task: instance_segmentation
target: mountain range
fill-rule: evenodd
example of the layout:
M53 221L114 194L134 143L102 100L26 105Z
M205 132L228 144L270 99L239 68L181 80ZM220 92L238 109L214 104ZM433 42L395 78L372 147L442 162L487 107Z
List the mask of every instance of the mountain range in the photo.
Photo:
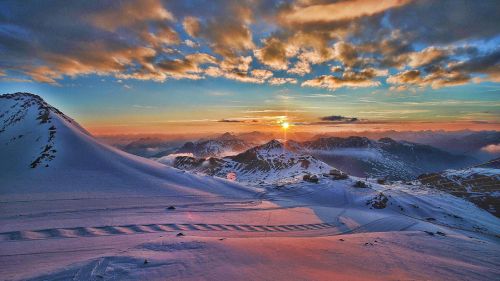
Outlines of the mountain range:
M161 163L170 164L178 168L213 175L224 176L231 171L241 176L237 178L248 180L248 171L256 172L281 173L267 178L296 178L301 174L316 174L319 170L295 169L288 176L284 176L281 170L297 164L298 159L306 157L316 163L321 161L321 166L333 167L352 175L361 177L382 178L390 180L411 180L424 173L441 171L446 169L459 168L478 163L476 159L463 155L456 155L430 146L404 141L398 141L388 138L382 138L378 141L356 136L344 138L335 137L319 138L309 141L300 142L289 140L278 145L279 141L273 140L264 146L278 147L275 153L268 154L264 153L254 153L262 150L263 146L255 146L229 133L225 133L217 138L186 143L179 149L168 156L158 159ZM262 167L271 166L263 162L272 163L277 160L276 153L281 154L282 159L295 159L294 165L281 163L272 171ZM259 180L265 176L256 176Z
M304 175L309 174L316 174L328 173L332 168L327 164L309 155L290 150L287 146L277 140L271 140L273 141L257 146L235 155L221 158L212 157L206 158L198 158L187 156L177 156L173 162L173 166L180 169L200 173L226 178L230 177L242 182L252 183L254 184L288 182L301 180ZM171 163L171 159L167 155L167 158L161 158L157 160L166 164Z
M445 169L462 167L477 163L477 160L471 157L463 155L456 155L428 145L424 145L405 141L396 141L390 138L382 138L377 141L365 137L351 136L353 137L341 138L335 137L321 138L301 143L301 147L308 153L327 163L332 166L336 167L350 174L363 177L372 177L385 178L393 180L410 180L425 172L440 171Z
M353 176L341 178L322 177L317 181L301 181L303 173L338 173L335 169L312 156L303 153L304 149L299 143L274 140L232 156L207 159L223 163L215 165L222 177L226 171L240 171L235 177L248 183L273 182L279 177L297 176L299 180L289 180L286 185L244 185L230 180L187 172L118 150L97 140L76 122L38 96L26 93L0 95L0 265L0 276L7 280L162 280L238 279L255 280L270 278L291 280L299 276L311 280L318 276L308 269L315 268L336 279L362 274L367 278L375 272L378 280L394 279L393 271L401 271L401 264L410 269L398 274L401 279L478 279L493 280L497 275L495 268L498 250L499 219L469 202L440 189L414 183L382 183ZM368 264L370 268L360 267L361 262ZM331 264L337 264L335 271L331 271ZM285 253L277 259L276 253Z

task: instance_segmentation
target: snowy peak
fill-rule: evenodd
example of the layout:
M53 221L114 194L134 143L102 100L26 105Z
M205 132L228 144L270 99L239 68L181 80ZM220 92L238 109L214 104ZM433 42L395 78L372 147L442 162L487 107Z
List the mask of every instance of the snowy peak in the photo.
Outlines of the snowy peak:
M2 104L2 111L0 115L0 120L2 120L2 126L0 130L0 133L6 130L10 126L17 122L22 121L27 115L29 110L35 109L39 111L36 117L40 124L50 123L52 113L63 118L69 122L74 124L74 121L59 110L45 102L40 96L29 93L19 92L17 93L0 95L0 101Z
M36 95L28 93L17 93L11 94L0 95L0 144L3 144L8 151L3 155L10 155L11 157L20 158L24 166L32 168L45 167L49 167L51 162L56 158L58 152L56 148L56 140L60 122L65 122L85 133L87 132L79 126L70 118L65 115L60 111L47 103L40 97ZM19 150L30 150L29 153L25 153L14 155ZM23 159L28 154L28 159Z
M274 139L262 145L254 147L254 148L250 149L260 154L280 154L284 152L285 150L285 146L279 141Z
M235 136L235 135L228 132L225 133L216 138L216 140L224 141L237 140L239 139Z

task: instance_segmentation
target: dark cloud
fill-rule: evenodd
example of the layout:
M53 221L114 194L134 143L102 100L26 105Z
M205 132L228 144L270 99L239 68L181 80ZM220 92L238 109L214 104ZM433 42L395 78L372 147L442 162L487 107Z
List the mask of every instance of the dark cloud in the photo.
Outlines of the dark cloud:
M484 55L474 57L466 61L459 62L451 66L451 71L456 71L468 73L475 73L486 74L491 81L500 82L500 47L499 49Z
M392 11L389 15L389 20L392 25L400 29L404 32L412 33L415 37L415 41L433 44L443 44L470 39L486 39L494 37L498 35L498 26L500 26L500 1L494 0L471 1L465 0L419 0L412 2L408 5Z
M333 122L337 122L350 123L359 121L359 119L355 117L347 117L339 115L333 115L329 116L321 117L320 120L325 121Z
M241 120L227 119L222 119L216 122L231 123L240 123L245 122Z
M430 62L425 63L425 67L421 69L416 69L408 70L398 73L387 78L389 84L397 85L392 89L399 90L407 90L409 86L438 88L452 86L462 85L470 82L475 78L477 82L486 81L500 82L500 50L496 50L485 54L479 55L474 51L470 58L460 61L449 60L449 57L446 61L442 52L438 54L440 60L444 60L445 63L438 63L430 64ZM421 57L418 61L422 63L427 60ZM462 53L462 50L457 51Z
M255 51L255 56L264 64L274 69L286 69L288 66L288 60L286 50L286 46L280 39L271 37L266 40L264 44L263 48L259 49Z

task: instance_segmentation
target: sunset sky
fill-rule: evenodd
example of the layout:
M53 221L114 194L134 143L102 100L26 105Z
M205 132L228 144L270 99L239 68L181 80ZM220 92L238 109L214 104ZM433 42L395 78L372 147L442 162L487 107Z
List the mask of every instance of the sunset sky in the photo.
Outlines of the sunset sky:
M281 1L262 0L236 1L175 1L143 0L134 1L0 1L0 93L27 92L37 93L95 134L210 132L279 129L278 122L288 121L296 131L374 130L423 130L500 129L500 1L427 1L423 0Z

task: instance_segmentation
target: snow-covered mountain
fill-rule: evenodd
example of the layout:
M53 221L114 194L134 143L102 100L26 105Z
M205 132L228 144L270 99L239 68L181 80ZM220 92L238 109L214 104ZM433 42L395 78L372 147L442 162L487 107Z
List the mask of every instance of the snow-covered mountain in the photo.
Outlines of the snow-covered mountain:
M430 187L445 191L456 196L466 199L474 203L478 206L488 211L498 217L500 217L500 158L496 158L484 164L465 169L455 170L450 169L440 173L421 174L418 178L420 182Z
M174 153L179 154L191 154L195 157L199 158L216 157L222 157L230 155L234 155L243 151L251 147L251 144L249 144L230 133L225 133L217 138L204 140L204 139L194 142L187 142L180 148Z
M316 175L326 173L333 169L327 164L309 155L303 154L295 150L295 147L289 147L276 139L264 144L247 150L239 154L222 158L198 158L187 156L177 156L174 160L167 158L160 158L159 161L165 163L170 163L177 168L225 178L235 178L237 181L251 183L275 183L296 181L301 179L306 174Z
M226 192L238 192L241 188L227 182L212 178L189 175L156 162L129 154L101 143L95 139L76 122L48 104L38 96L27 93L0 95L0 197L38 196L45 197L57 196L71 197L94 194L105 197L107 193L134 194L173 194L177 195L216 192L229 188Z
M312 174L319 173L318 169L298 168L291 169L286 165L286 170L280 167L271 173L270 177L264 174L270 172L264 168L255 170L254 166L258 161L252 158L261 159L267 159L265 165L259 162L258 167L266 167L272 164L276 157L273 153L257 153L256 157L251 157L256 151L260 152L265 147L277 145L275 151L279 151L285 159L295 159L294 166L299 157L311 159L315 162L321 162L318 166L334 167L354 176L385 178L392 180L411 180L424 173L438 171L451 168L457 168L469 165L474 162L474 159L464 156L452 154L430 146L403 141L398 141L388 138L382 138L377 141L362 137L354 137L341 138L337 137L319 138L311 141L299 142L290 140L284 145L275 140L234 156L234 144L238 139L231 135L227 135L228 141L212 140L206 140L195 143L186 143L183 148L176 152L184 155L176 155L160 158L160 162L171 165L180 169L224 177L229 173L236 173L240 181L249 181L271 179L276 182L280 176L286 179L296 178L300 175L308 172ZM232 156L218 157L212 155L232 155L227 151L233 151Z
M398 141L388 138L382 138L377 141L362 137L353 136L353 137L342 138L336 137L320 138L313 140L300 143L305 152L310 154L321 160L350 174L365 177L383 177L398 180L403 180L412 179L425 172L438 171L450 168L458 168L472 164L474 160L468 157L459 155L454 155L433 147L404 141Z
M421 280L494 280L497 275L499 219L462 199L436 189L398 183L384 185L368 180L363 187L356 183L364 179L352 177L342 180L321 179L318 184L300 181L284 186L267 185L260 187L245 186L215 177L195 175L117 150L96 140L75 122L37 96L23 93L0 96L0 276L6 280L197 280L203 279L224 280L281 280L304 279L344 280L356 275L362 280L416 279ZM302 155L299 144L272 141L234 156L209 160L228 164L244 177L247 172L252 182L256 174L267 180L285 177L296 171L328 172L327 165L311 156Z

